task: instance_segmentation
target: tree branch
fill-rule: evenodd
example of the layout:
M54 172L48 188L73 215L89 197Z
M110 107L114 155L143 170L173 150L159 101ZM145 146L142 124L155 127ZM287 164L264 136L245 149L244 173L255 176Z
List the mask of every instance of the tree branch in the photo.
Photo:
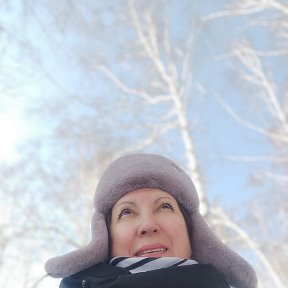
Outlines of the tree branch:
M258 246L247 233L247 232L234 222L231 221L223 210L222 208L218 207L219 208L215 208L211 209L212 218L211 222L215 225L225 226L225 227L229 228L241 237L242 241L254 252L267 270L271 276L277 288L285 288L285 287L281 280L274 269L270 262L265 255L259 248Z
M236 121L245 127L269 138L270 139L278 141L285 143L288 143L288 136L284 135L280 135L277 133L270 132L267 130L253 124L245 120L236 113L225 101L222 97L218 95L214 95L215 97L228 114Z

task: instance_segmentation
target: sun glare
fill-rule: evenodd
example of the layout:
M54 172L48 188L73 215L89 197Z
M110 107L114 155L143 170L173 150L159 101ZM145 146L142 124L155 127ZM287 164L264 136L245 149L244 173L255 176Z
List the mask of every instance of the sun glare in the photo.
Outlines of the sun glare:
M23 129L23 125L20 116L15 113L11 112L12 113L6 112L0 115L0 162L5 161L3 162L11 161L15 160L18 156L17 145L24 136Z

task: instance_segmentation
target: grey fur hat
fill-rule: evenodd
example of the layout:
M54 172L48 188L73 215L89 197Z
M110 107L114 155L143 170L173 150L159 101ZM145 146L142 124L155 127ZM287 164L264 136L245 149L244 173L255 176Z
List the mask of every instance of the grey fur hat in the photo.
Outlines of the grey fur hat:
M193 259L202 264L213 264L224 276L229 285L238 288L253 288L257 287L257 277L252 267L241 257L230 249L216 237L199 212L199 201L197 192L192 181L178 165L166 158L158 155L150 154L133 154L116 159L107 169L100 180L95 193L94 204L95 209L91 224L92 239L88 245L79 249L61 256L55 257L50 259L46 262L45 269L50 276L63 278L90 267L99 262L107 261L109 256L108 232L106 222L107 215L117 200L127 193L134 190L144 188L153 188L162 190L170 194L188 211L189 219L185 221L190 221L188 227L193 227L191 234L191 239L193 255Z

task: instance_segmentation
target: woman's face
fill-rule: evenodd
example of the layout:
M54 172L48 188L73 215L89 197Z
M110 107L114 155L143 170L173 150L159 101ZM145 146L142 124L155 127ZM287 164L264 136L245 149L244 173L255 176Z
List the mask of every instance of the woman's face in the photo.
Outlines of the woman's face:
M112 209L110 232L112 244L111 249L111 256L142 257L176 257L190 259L192 252L187 229L185 221L177 202L173 196L161 190L148 188L146 189L141 189L130 192L125 195L116 202Z

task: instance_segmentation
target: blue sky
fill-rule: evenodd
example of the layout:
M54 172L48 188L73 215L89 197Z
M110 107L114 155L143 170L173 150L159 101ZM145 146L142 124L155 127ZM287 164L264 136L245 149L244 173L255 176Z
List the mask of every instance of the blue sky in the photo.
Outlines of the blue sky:
M94 19L88 9L78 10L95 22L95 26L88 26L91 34L82 33L78 22L64 17L61 30L57 30L56 22L52 21L44 4L38 4L30 9L22 22L20 5L15 4L14 8L3 13L2 22L7 29L0 36L4 53L1 58L0 99L0 161L2 165L13 164L22 157L23 145L32 139L39 141L46 149L43 156L46 165L51 159L49 154L58 155L55 148L62 147L62 142L54 136L55 128L62 127L67 134L83 129L92 138L90 145L95 141L107 141L107 146L117 147L119 139L129 140L130 147L147 136L147 130L155 128L168 106L156 107L144 106L135 98L127 97L114 87L106 76L92 68L97 61L107 63L111 69L129 85L143 85L149 83L149 63L128 58L136 51L131 41L136 33L123 22L119 25L117 16L111 8L121 9L111 1L104 4L98 3L100 14ZM266 50L279 48L279 43L271 40L276 36L264 28L250 28L249 22L271 18L272 13L240 17L226 17L201 25L201 15L220 10L230 1L169 1L172 7L167 13L170 17L171 38L176 46L183 47L190 34L195 33L191 65L191 88L187 93L187 112L191 125L190 130L204 181L204 186L211 202L216 201L228 210L235 208L240 210L259 193L265 192L271 184L263 179L259 186L251 185L249 178L267 171L281 171L281 167L273 166L267 161L246 162L228 160L230 156L247 156L251 157L277 155L275 147L262 136L240 125L228 115L216 98L221 96L242 117L262 126L269 120L266 109L259 99L259 91L239 78L238 73L244 67L229 54L237 41L250 41L256 49ZM162 153L181 163L185 168L186 162L182 143L177 130L173 130L163 137L164 141L150 147L145 151ZM278 63L287 63L287 55L274 59L267 57L263 59L267 73L279 86L277 91L281 96L281 89L287 78L287 69ZM98 133L108 130L114 138L108 139ZM86 121L90 117L94 119L95 125L85 126ZM69 119L70 126L61 126L62 121ZM148 129L139 126L144 123L143 118Z
M250 107L245 108L249 103L242 97L243 91L239 91L237 86L229 78L229 63L221 61L214 61L217 57L229 52L230 48L227 44L231 39L237 39L237 34L242 33L241 37L246 36L263 48L267 47L266 34L257 31L245 33L245 19L215 20L205 32L200 31L195 38L199 43L194 53L192 73L192 81L200 81L206 90L204 94L192 86L191 92L192 96L187 110L192 123L196 121L198 126L191 131L199 157L199 161L205 177L208 192L213 197L220 197L229 204L246 198L255 188L247 184L250 173L267 167L267 163L254 163L238 162L225 160L225 156L260 156L273 153L272 148L264 138L242 127L228 115L214 96L219 95L238 111L246 111L248 116ZM21 52L15 45L14 52L10 59L4 59L14 79L23 84L18 86L15 95L2 96L1 123L0 130L5 136L2 141L1 158L6 161L15 157L18 144L30 137L38 138L51 128L48 123L42 120L37 123L27 117L30 113L28 109L33 109L37 102L48 97L56 101L62 97L61 93L77 93L80 85L83 97L87 91L87 96L106 94L111 89L99 74L90 78L83 79L76 58L73 62L73 50L69 51L66 47L70 41L72 46L77 41L74 34L66 34L64 40L65 46L61 47L63 39L57 35L55 43L49 43L38 23L45 25L45 11L37 9L38 17L26 19L26 28L22 27L29 40L37 37L38 41L33 41L35 56L39 59L39 63L22 59ZM182 2L180 6L176 0L170 10L172 35L179 39L193 30L193 20L189 16L190 12L206 15L208 11L217 11L220 6L208 4L198 5L190 1ZM108 11L102 15L102 20L109 26L113 25L113 18ZM97 49L114 49L105 42L93 41L93 45L98 45ZM5 20L17 25L17 18L8 13ZM64 59L65 67L59 68L58 63ZM129 115L126 114L122 121L129 123ZM230 31L225 31L227 23L231 24ZM122 68L115 62L115 70L120 69L120 74ZM177 153L170 150L171 156L177 158ZM54 81L61 85L60 89L54 85ZM223 184L223 175L229 175ZM232 187L233 193L224 193ZM98 85L90 85L96 79ZM189 105L197 108L190 111ZM29 51L23 51L29 58ZM81 106L75 107L81 112ZM100 34L100 39L107 37ZM282 72L279 68L279 79ZM47 79L46 71L51 79ZM48 126L43 130L43 124ZM116 53L111 50L112 55Z

